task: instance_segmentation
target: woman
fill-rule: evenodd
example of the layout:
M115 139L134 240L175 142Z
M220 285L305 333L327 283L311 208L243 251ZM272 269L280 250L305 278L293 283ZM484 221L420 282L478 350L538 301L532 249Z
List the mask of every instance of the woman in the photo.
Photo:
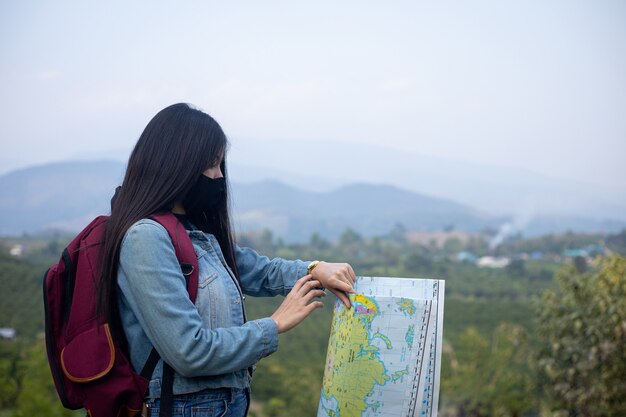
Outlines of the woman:
M349 307L348 293L353 292L354 272L348 264L340 264L269 259L234 243L229 218L226 160L227 139L217 122L207 114L186 104L176 104L163 109L149 122L131 154L123 183L115 198L107 228L102 257L103 270L99 296L100 309L126 338L133 368L139 373L154 346L164 361L174 369L173 386L173 416L243 416L247 413L252 369L257 361L277 350L279 333L288 331L323 304L315 299L325 295L319 287L328 288ZM162 211L172 211L185 226L198 257L199 279L198 292L195 305L189 300L184 277L174 251L172 241L163 226L147 217ZM242 294L257 296L288 295L271 317L246 322ZM159 415L163 364L160 360L152 375L147 395L148 416Z

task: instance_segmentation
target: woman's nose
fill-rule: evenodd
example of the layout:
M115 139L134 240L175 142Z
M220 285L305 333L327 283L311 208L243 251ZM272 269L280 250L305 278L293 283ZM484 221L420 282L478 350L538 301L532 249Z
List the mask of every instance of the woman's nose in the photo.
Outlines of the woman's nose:
M212 179L219 178L223 177L223 174L219 165L218 166L212 167L203 172L204 175Z

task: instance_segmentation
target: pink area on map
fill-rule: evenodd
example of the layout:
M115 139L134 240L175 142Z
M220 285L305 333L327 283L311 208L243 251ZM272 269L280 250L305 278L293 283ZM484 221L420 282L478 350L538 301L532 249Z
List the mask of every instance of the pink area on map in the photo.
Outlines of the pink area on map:
M372 309L366 308L361 305L356 305L356 310L357 314L370 314L375 312L374 309Z

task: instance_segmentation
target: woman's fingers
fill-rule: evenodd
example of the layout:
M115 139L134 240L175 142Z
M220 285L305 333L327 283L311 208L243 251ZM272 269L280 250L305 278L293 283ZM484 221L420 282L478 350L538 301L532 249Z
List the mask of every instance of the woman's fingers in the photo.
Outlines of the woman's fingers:
M303 300L307 303L313 299L314 298L321 297L325 297L326 293L322 290L311 290L303 296Z
M354 271L351 265L347 264L348 268L348 273L350 281L350 284L353 286L356 281L356 276Z
M306 294L315 288L321 288L321 284L318 280L310 279L310 280L304 283L297 291L299 293Z
M346 263L347 264L340 264L340 267L337 269L336 274L338 275L337 278L352 285L353 285L356 279L356 277L354 271L350 265Z
M306 275L297 280L292 289L292 291L299 291L302 286L306 283L311 280L312 276L313 275L307 274L309 275Z
M280 307L272 316L279 326L279 331L284 332L294 327L307 317L312 311L323 306L322 302L313 299L327 295L319 288L323 286L322 279L314 278L312 274L308 274L297 280L292 289ZM321 269L318 265L320 272L326 270L322 276L325 282L325 286L342 301L347 308L351 308L351 303L348 294L355 292L352 286L355 281L355 275L352 267L348 264L325 264Z
M344 292L334 289L330 289L330 291L334 294L343 302L345 306L349 309L351 308L351 304L349 298Z
M279 333L285 332L296 326L308 316L313 311L323 305L320 301L311 301L316 297L321 297L325 296L324 291L315 288L321 285L318 280L312 279L311 275L306 275L297 281L292 289L271 317L276 323Z
M307 311L308 309L307 315L319 308L323 307L323 303L320 301L315 301L307 305Z
M337 280L333 282L331 287L329 288L332 290L337 290L342 291L345 293L355 293L355 291L352 286L352 285L343 281Z

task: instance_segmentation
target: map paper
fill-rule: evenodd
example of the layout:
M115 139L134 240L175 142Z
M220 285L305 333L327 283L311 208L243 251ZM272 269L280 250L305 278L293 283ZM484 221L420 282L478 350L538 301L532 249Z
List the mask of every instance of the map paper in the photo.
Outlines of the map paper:
M358 277L354 286L356 293L350 295L352 308L348 310L341 301L337 300L334 310L318 413L317 417L436 417L439 392L442 335L443 331L444 280L429 279Z

